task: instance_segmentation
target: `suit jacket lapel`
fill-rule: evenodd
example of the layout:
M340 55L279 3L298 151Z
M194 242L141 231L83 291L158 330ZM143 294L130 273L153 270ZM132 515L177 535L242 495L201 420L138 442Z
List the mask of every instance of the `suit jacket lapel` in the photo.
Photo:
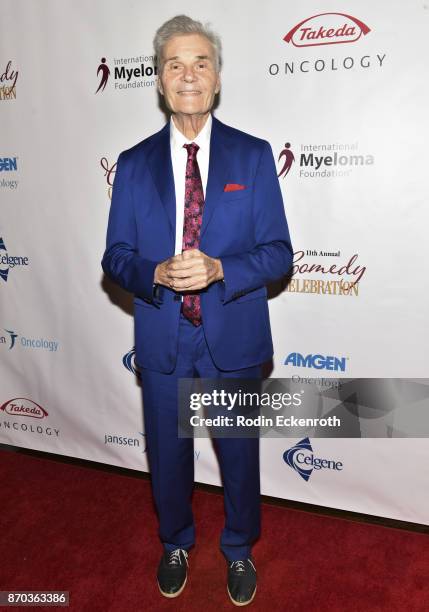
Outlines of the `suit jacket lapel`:
M174 246L176 229L176 204L175 189L170 146L170 124L169 122L155 135L152 149L148 156L148 161L151 173L169 221L172 240ZM209 165L202 224L200 234L200 241L206 229L215 209L216 205L219 201L229 174L228 159L228 150L222 131L222 123L213 116L210 140L210 152Z
M155 135L152 150L148 156L148 162L152 176L168 218L173 244L174 246L175 240L176 212L176 202L175 189L170 146L170 124L168 121L165 126Z
M213 116L210 143L210 151L208 177L206 190L202 224L200 232L200 240L207 228L217 204L218 204L229 174L228 159L228 151L222 131L222 123Z

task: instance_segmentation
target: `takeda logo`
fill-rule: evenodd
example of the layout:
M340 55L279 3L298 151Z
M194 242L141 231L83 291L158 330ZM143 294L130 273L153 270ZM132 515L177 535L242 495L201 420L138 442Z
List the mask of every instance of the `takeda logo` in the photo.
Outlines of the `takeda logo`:
M354 17L343 13L323 13L307 18L296 25L284 36L283 40L288 43L292 43L295 47L302 47L348 43L355 42L360 39L362 35L368 34L371 30L366 24Z
M25 398L14 398L4 403L0 408L4 412L9 415L16 416L30 417L40 419L42 419L48 416L48 412L41 406L32 400Z
M368 46L362 39L372 31L367 24L353 16L343 13L332 12L319 14L306 18L293 27L287 34L283 35L284 29L279 35L283 49L287 49L287 57L282 57L268 63L268 74L272 77L284 76L291 77L312 73L335 72L338 76L344 71L350 72L365 71L383 67L387 56L384 52L374 49L372 44L373 51L368 54ZM319 50L319 57L314 56L315 49L307 49L313 47L328 46L326 50ZM360 39L361 42L351 47L333 48L332 45L343 45L347 43L357 43ZM293 47L302 49L296 52ZM348 50L355 49L356 54Z
M47 410L33 400L23 397L19 397L8 400L0 407L0 432L4 429L8 436L13 435L15 442L19 447L24 439L26 440L25 436L43 436L59 438L61 434L60 429L52 425L52 413L50 416Z

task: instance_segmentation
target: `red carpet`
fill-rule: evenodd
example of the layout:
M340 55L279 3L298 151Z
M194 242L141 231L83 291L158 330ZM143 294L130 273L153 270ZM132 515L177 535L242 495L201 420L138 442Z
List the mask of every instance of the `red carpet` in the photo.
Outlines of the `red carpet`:
M0 452L1 504L1 532L0 590L68 590L70 594L70 609L79 612L126 612L150 610L201 610L205 612L237 609L228 599L225 585L226 565L217 545L223 522L223 501L222 496L195 490L193 506L197 525L197 545L190 553L191 572L185 590L179 598L168 601L159 594L154 577L161 550L157 535L157 523L150 496L150 485L147 480L34 457L4 450ZM254 610L312 612L427 612L429 608L429 540L427 535L302 512L263 504L262 538L253 549L259 576L256 599L245 609Z

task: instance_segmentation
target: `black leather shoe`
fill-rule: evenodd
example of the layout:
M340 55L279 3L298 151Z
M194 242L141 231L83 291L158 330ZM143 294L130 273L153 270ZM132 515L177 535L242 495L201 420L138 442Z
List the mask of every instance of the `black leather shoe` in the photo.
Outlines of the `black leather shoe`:
M188 560L188 554L186 550L178 548L170 552L164 552L161 558L158 569L157 576L158 585L161 592L165 597L172 598L177 597L183 590L185 586L187 578Z
M228 569L227 588L230 599L236 606L243 606L249 604L254 598L256 591L256 569L252 558L241 560L228 562Z

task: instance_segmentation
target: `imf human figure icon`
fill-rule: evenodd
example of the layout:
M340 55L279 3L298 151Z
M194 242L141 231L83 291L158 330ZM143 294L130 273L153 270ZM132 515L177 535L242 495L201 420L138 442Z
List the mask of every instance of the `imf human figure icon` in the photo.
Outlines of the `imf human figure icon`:
M136 362L140 366L149 465L163 551L157 571L158 590L166 597L177 597L184 589L192 559L189 552L195 543L195 530L191 502L194 477L193 438L178 438L178 379L183 378L262 378L261 365L272 357L273 349L267 300L267 284L287 275L292 263L292 248L273 154L269 142L222 123L211 112L221 85L221 41L209 27L181 14L160 25L153 40L158 64L158 90L171 114L163 128L119 155L114 183L102 267L111 279L134 295ZM247 605L256 594L256 564L251 547L260 535L259 438L215 438L224 490L225 524L220 536L220 547L226 560L227 593L235 605ZM210 588L210 575L197 577Z
M110 75L110 70L106 63L106 58L102 57L104 58L101 58L101 62L97 70L97 76L101 75L100 82L98 88L95 93L97 93L101 90L102 91L104 90L108 81L108 79Z
M290 149L290 143L286 142L285 147L281 152L278 159L279 162L283 156L284 158L283 166L278 175L279 179L282 175L284 179L290 170L295 159L293 152Z

